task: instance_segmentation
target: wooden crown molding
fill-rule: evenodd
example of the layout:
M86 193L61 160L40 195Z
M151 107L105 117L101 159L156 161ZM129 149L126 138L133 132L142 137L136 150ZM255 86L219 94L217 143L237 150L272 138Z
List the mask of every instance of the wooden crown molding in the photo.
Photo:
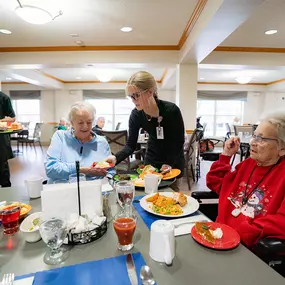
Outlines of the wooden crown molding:
M257 47L243 47L225 46L219 46L215 48L214 51L223 52L245 52L262 53L285 53L285 48L275 48Z
M199 0L195 7L195 8L187 24L179 41L178 46L179 51L183 46L190 34L199 18L204 8L208 1L209 0Z
M7 85L14 84L12 85L16 84L28 84L30 83L22 82L16 82L11 81L7 82L1 82L1 84L5 85Z
M209 0L198 0L198 1L183 32L177 45L134 45L128 46L124 45L120 46L51 46L29 47L0 47L0 53L9 52L66 52L71 51L69 52L78 51L129 51L133 50L138 51L177 51L181 49L186 41L199 18L204 8L208 1Z

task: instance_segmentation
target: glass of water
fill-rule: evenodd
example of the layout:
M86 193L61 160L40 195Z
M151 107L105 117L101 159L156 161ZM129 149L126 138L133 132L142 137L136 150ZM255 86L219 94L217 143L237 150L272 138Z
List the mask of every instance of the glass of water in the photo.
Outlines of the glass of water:
M44 256L44 263L51 265L57 265L63 262L68 256L68 252L64 249L60 248L67 234L67 224L65 220L58 218L53 218L43 222L40 226L40 233L43 240L47 245L51 249Z
M70 175L69 176L69 183L76 183L77 181L77 174L75 173ZM85 174L81 173L79 173L79 181L86 181L86 177Z
M134 184L130 181L120 181L116 183L115 187L117 195L117 199L120 206L124 208L126 204L127 205L131 205L134 199L135 193L135 188Z

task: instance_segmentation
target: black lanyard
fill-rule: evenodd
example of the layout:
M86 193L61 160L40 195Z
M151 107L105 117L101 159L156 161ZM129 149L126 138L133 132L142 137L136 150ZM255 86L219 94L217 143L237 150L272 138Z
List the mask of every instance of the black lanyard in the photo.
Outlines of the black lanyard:
M244 206L247 202L250 196L256 191L258 187L262 182L265 178L273 169L281 160L280 158L277 163L271 166L267 172L264 175L251 192L247 195L246 194L248 189L248 185L253 174L257 166L256 164L252 171L246 184L246 188L244 192L244 195L242 199L242 206Z

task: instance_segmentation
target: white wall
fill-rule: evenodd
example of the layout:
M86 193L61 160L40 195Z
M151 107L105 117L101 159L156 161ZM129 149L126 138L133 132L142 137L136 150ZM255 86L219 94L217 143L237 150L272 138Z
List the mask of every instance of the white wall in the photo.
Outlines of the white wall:
M265 99L263 111L265 113L270 112L274 112L280 110L284 111L285 113L285 93L277 92L266 92L265 97Z
M244 104L244 110L243 123L247 123L254 124L258 122L260 118L260 117L264 110L265 92L248 92L247 99L247 100Z
M176 99L176 94L175 90L159 90L158 95L159 99L169 101L175 103Z

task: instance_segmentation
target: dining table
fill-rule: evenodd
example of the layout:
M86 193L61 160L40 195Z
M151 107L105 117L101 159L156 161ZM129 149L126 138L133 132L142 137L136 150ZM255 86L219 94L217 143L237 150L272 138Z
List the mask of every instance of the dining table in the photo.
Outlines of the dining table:
M197 285L203 285L207 284L216 285L266 285L270 284L279 285L284 285L284 278L276 272L241 244L232 250L222 251L215 250L202 246L194 241L190 233L185 235L175 237L176 248L175 257L171 266L153 261L149 255L150 231L138 213L138 217L136 230L134 238L134 248L129 252L133 253L140 252L147 264L151 269L157 284L170 285L190 284ZM78 264L85 262L123 255L127 254L117 249L117 237L110 221L106 235L98 240L87 244L80 245L68 246L69 252L69 256L63 264L55 266L51 266L44 263L43 257L47 250L47 246L42 240L35 243L26 243L20 231L12 236L4 236L2 228L0 231L0 279L6 273L13 273L17 276L64 266ZM41 199L29 199L26 189L21 186L15 186L8 188L0 188L0 200L17 201L28 203L32 206L32 212L36 212L41 211ZM112 192L109 197L113 216L119 211L119 206L116 201L116 195ZM144 191L136 191L136 197L144 195ZM161 190L167 192L172 190L169 188Z

